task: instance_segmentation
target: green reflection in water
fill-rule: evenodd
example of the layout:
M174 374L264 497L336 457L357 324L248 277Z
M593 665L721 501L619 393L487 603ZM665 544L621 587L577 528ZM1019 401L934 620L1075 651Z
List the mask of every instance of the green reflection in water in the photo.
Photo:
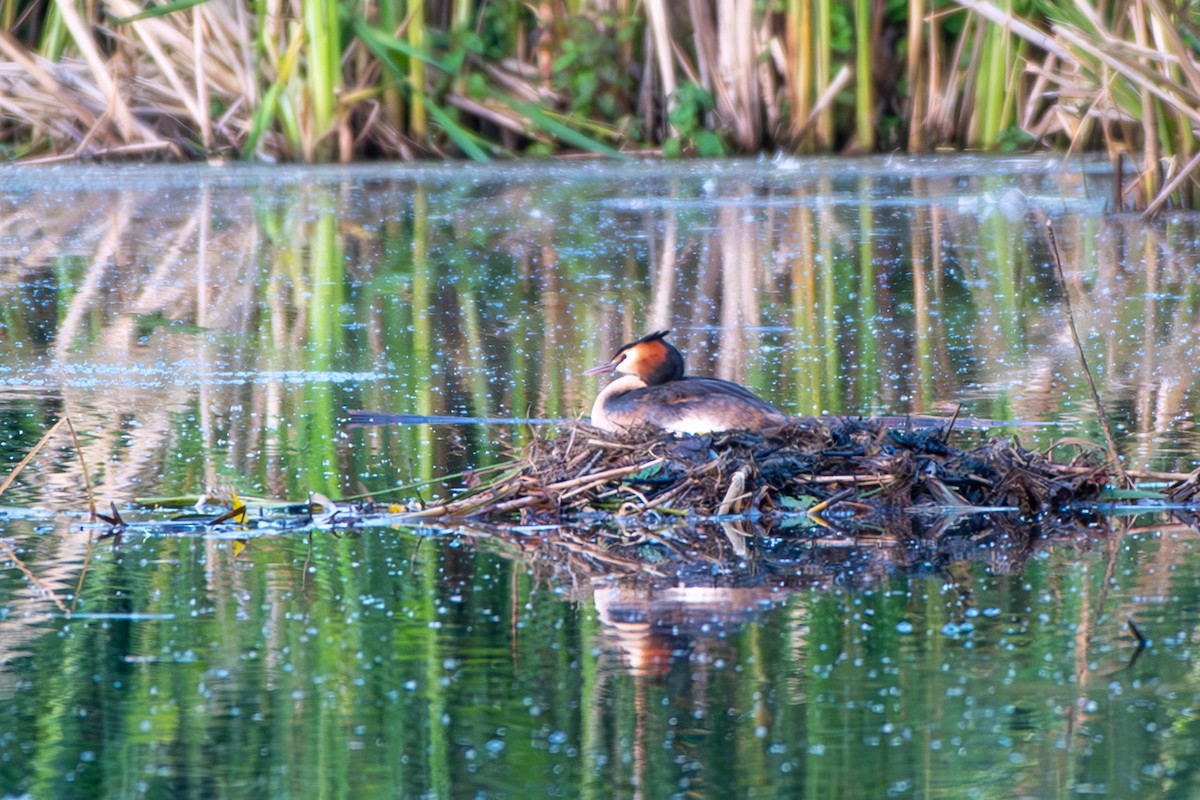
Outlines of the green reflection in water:
M1131 219L1098 217L1077 170L964 159L935 172L922 162L863 162L490 169L57 173L53 185L19 174L1 190L0 453L13 464L63 412L74 419L99 502L227 488L284 499L372 492L505 459L531 435L521 426L338 427L347 407L427 414L572 417L586 412L598 385L579 373L644 331L672 327L692 370L743 381L794 414L911 410L1067 423L1017 432L1034 445L1098 432L1064 327L1062 291L1070 293L1130 465L1190 471L1197 463L1194 333L1200 314L1196 220L1180 217L1149 228ZM694 576L669 589L594 582L532 531L521 554L481 533L375 530L252 538L237 558L228 532L196 531L96 541L68 513L86 507L74 450L57 440L4 495L0 531L0 788L36 796L680 796L952 796L1193 794L1198 696L1192 638L1200 605L1193 529L1164 523L1130 536L1111 530L1076 548L990 541L939 561L912 550L798 548L794 570L770 574L756 562L715 588ZM1041 232L1043 212L1054 218L1070 284L1056 285ZM1136 661L1124 621L1132 617L1155 644Z
M727 610L618 585L576 586L567 597L551 590L536 560L515 560L456 537L422 538L404 530L252 541L240 558L221 540L160 538L97 545L73 620L42 615L20 580L3 580L5 654L0 774L9 790L43 796L244 796L560 794L571 796L669 796L679 792L730 792L750 796L930 794L997 796L1090 786L1115 794L1195 791L1195 649L1188 632L1200 619L1200 556L1191 537L1128 537L1116 549L1052 550L1035 557L1020 574L996 575L981 564L962 564L930 577L851 578L858 588L792 587L751 600L732 591L718 598ZM1155 642L1132 666L1133 642L1120 628L1129 615ZM23 547L37 539L16 526Z

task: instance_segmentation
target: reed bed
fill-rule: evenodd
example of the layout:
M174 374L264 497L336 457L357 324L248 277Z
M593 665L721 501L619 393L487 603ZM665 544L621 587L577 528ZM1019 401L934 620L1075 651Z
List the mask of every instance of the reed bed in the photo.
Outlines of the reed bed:
M925 151L942 147L1004 149L1034 144L1107 149L1129 178L1114 190L1114 201L1153 212L1171 204L1194 207L1200 198L1195 128L1200 119L1199 15L1194 8L1156 0L1126 0L1095 6L1073 0L1052 0L1021 11L1008 0L930 0L898 5L875 0L790 0L761 4L722 0L540 3L431 0L344 5L327 0L268 2L233 0L137 5L131 0L102 0L85 6L36 0L0 0L0 143L12 157L28 159L131 156L336 160L363 158L469 157L480 161L518 153L587 152L611 156L635 152L710 155L772 151Z

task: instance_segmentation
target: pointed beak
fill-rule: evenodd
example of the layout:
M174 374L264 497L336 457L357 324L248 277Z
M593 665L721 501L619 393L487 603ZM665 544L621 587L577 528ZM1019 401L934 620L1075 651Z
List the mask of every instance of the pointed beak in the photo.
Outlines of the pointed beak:
M616 361L610 361L600 365L586 370L582 373L587 376L604 374L613 372L616 369L617 363Z

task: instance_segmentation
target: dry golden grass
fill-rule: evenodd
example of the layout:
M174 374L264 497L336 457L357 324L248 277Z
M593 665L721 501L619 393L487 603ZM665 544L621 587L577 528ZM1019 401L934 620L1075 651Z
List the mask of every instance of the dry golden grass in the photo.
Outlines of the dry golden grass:
M655 150L683 153L896 149L1012 146L1023 130L1027 142L1069 142L1074 149L1103 145L1132 177L1115 199L1151 213L1171 203L1194 206L1200 197L1195 129L1200 123L1199 14L1161 0L1124 0L1101 12L1083 2L1061 0L1045 6L1050 17L1021 18L994 0L957 0L951 5L915 2L905 12L887 11L879 0L789 0L766 9L737 0L615 2L587 0L574 5L498 0L478 7L460 0L347 9L330 0L273 0L260 5L214 0L183 8L138 5L132 0L99 0L90 16L71 3L24 7L11 0L4 7L21 24L0 35L0 140L20 159L147 155L175 158L234 156L319 161L365 157L467 156L478 159L527 150ZM503 42L487 31L502 16L507 22Z

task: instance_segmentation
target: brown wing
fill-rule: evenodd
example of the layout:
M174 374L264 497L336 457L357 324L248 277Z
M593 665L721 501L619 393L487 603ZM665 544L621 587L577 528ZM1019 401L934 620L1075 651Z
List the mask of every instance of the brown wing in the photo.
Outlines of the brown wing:
M613 398L610 413L620 417L652 423L664 428L692 432L737 429L758 429L767 425L777 425L784 421L785 415L744 387L737 384L715 378L693 377L635 390Z

